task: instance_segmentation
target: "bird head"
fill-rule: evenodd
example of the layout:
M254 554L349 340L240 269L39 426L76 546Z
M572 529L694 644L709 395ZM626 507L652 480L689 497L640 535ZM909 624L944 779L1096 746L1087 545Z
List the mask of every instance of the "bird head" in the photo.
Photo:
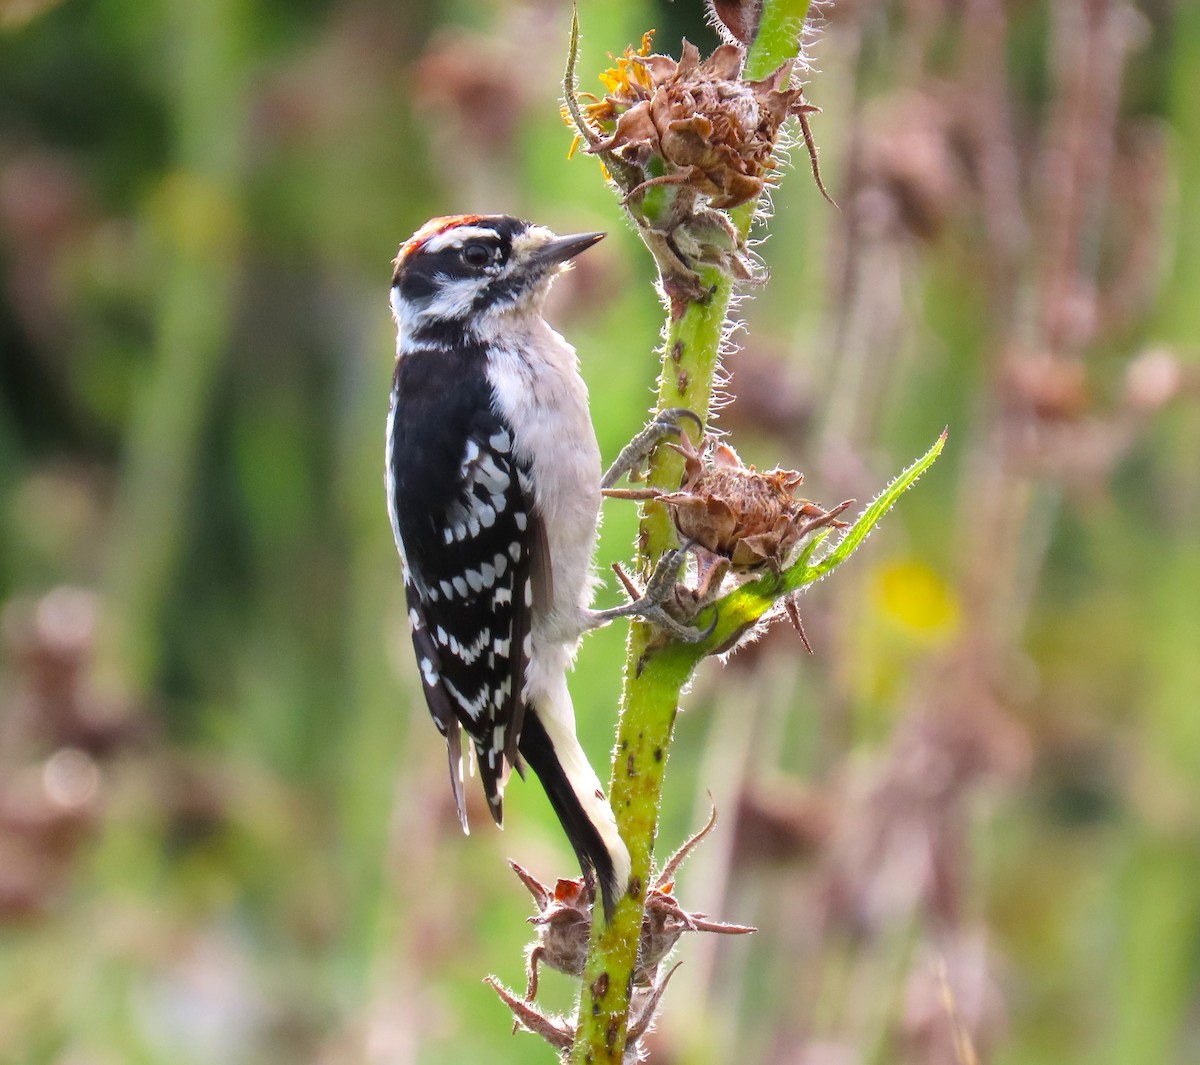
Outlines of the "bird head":
M599 241L605 234L596 232L559 237L550 230L510 216L461 215L436 218L425 224L402 245L394 262L391 301L401 338L418 339L453 333L464 333L482 337L494 330L499 319L540 313L550 284L570 260Z

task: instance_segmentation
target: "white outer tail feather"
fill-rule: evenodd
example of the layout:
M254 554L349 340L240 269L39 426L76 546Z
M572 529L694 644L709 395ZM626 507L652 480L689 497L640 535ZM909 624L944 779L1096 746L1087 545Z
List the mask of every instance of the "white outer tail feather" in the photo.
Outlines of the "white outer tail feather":
M627 848L619 833L614 815L601 783L578 739L575 728L573 705L563 676L561 688L552 695L538 700L535 710L554 748L564 772L588 818L595 827L611 856L616 884L622 892L631 878L631 859Z

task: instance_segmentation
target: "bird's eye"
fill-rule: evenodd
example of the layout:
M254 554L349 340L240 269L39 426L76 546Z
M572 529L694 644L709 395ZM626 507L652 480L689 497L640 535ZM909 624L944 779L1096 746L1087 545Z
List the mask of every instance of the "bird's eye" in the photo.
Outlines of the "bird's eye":
M493 261L495 250L492 246L479 242L473 242L465 245L462 251L463 260L472 267L483 267L488 265Z

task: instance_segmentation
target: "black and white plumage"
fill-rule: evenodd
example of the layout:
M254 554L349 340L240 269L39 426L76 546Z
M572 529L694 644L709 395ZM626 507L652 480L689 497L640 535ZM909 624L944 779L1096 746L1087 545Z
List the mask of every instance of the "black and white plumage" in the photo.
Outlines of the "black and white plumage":
M432 220L403 245L395 262L391 301L398 328L397 357L388 422L386 478L392 529L403 561L413 642L428 708L447 743L455 802L465 831L461 729L468 733L494 820L502 825L502 796L511 769L529 765L539 777L585 871L595 873L608 913L628 882L630 861L600 783L578 742L566 679L580 635L591 626L592 562L600 500L600 456L574 351L540 316L545 293L565 262L600 239L600 233L558 239L550 231L507 216L457 216Z

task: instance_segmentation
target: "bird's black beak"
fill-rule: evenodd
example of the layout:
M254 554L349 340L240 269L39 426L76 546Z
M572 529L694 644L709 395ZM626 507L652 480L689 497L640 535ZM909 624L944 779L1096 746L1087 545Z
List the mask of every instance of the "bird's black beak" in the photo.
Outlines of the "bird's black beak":
M534 263L547 266L568 261L599 242L606 234L602 232L592 232L555 238L538 248L531 257Z

